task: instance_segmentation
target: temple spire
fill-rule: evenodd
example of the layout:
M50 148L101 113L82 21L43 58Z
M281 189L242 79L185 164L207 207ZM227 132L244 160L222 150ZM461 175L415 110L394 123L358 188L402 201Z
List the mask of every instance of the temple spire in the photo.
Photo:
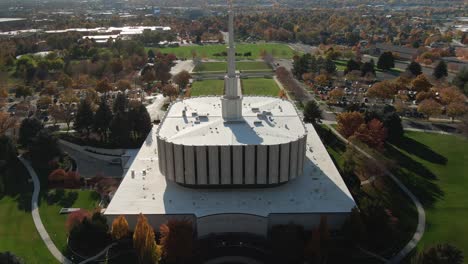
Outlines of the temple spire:
M235 121L241 119L242 115L242 98L239 75L236 70L235 54L234 29L234 12L232 2L232 0L229 0L228 21L228 36L227 59L228 69L227 74L225 77L225 91L224 95L222 99L222 107L223 119L226 121Z

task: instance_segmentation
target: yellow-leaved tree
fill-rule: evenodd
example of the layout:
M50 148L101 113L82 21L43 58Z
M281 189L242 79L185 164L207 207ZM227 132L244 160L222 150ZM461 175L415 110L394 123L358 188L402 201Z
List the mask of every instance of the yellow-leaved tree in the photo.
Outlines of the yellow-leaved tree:
M142 213L138 217L137 224L136 224L133 236L133 245L138 257L140 263L149 263L154 264L158 263L159 259L157 247L155 240L155 236L153 228L149 224L146 217Z
M115 218L112 224L111 234L113 239L118 240L122 239L128 236L129 234L129 227L128 223L126 219L123 215L118 216L120 217Z

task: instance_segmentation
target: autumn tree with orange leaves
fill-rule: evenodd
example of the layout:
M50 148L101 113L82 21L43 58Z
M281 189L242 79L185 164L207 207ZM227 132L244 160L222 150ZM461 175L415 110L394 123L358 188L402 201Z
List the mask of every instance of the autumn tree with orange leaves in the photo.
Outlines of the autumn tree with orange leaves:
M120 217L115 218L112 224L111 234L113 239L118 240L125 238L129 235L129 227L128 223L126 219L123 215L118 216Z
M136 226L135 227L133 237L133 246L136 251L139 261L139 263L158 263L158 259L157 248L155 240L155 236L153 228L149 224L147 219L142 213L138 217Z
M358 112L342 112L344 113L340 113L337 117L337 128L338 132L346 138L348 138L354 134L363 123L364 125L364 118L362 114Z
M8 130L9 129L15 127L17 121L16 117L12 116L8 113L4 112L0 112L0 135L4 135Z
M370 147L382 151L384 148L384 144L387 136L387 132L382 122L377 119L373 119L366 124L361 124L355 133L351 138L356 139L366 144Z
M169 220L167 223L160 226L161 240L161 244L164 258L167 263L189 263L190 260L193 254L193 226L191 222L187 220Z

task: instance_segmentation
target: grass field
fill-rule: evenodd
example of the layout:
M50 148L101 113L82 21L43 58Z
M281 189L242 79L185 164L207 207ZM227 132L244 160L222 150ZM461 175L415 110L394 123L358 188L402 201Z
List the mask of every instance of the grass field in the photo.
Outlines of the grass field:
M21 165L15 165L16 177L16 183L14 186L8 185L8 194L4 197L0 199L0 252L9 251L24 259L25 263L31 264L40 263L59 263L55 259L49 252L36 230L32 217L30 208L32 192L32 183L28 183L29 176L25 168Z
M236 58L243 59L257 59L261 57L262 52L266 52L271 54L277 58L292 58L294 53L292 49L285 44L269 43L261 43L257 44L236 44L236 52L240 54L251 52L252 56L244 57L246 56L239 56ZM217 45L205 45L183 46L171 48L150 48L154 50L159 50L164 53L171 53L175 54L179 58L192 58L194 53L201 58L220 59L225 58L221 56L215 56L216 53L220 53L226 50L226 45L221 44Z
M272 69L265 62L259 61L239 61L241 62L236 62L236 66L237 70L244 71L250 71L254 70L265 71L271 71ZM203 62L202 64L196 67L195 67L194 71L197 72L226 72L227 70L227 63L225 62Z
M400 166L398 170L398 176L413 192L423 203L426 211L426 231L419 246L420 248L438 243L448 242L463 250L464 255L468 257L468 232L465 219L468 219L468 178L466 173L468 169L468 140L456 136L414 132L406 132L406 139L389 151Z
M279 93L279 88L273 79L259 78L254 78L250 79L242 79L243 95L257 95L272 96L276 97ZM224 91L224 80L204 80L194 82L191 89L191 96L219 95L222 95Z
M64 207L71 208L80 208L92 211L97 205L99 200L99 196L95 191L67 190L63 191L57 190L59 191L52 191L53 195L44 194L39 207L41 218L44 225L50 236L57 248L63 252L66 252L66 247L67 235L65 225L66 225L67 215L60 215L59 210Z
M271 96L275 97L279 95L279 93L280 89L276 83L273 79L257 78L253 78L251 79L245 79L241 80L244 95L256 95Z

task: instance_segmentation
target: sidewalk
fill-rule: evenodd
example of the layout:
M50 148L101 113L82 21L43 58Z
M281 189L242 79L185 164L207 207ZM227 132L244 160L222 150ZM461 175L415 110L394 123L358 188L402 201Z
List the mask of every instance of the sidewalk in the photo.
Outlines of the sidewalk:
M19 160L21 161L28 171L32 179L34 184L34 189L31 204L33 221L40 236L46 245L52 255L61 263L73 264L72 262L65 257L59 250L55 245L51 239L41 220L38 207L38 199L40 191L40 182L38 177L36 173L32 167L29 163L29 161L25 160L23 157L19 156Z

